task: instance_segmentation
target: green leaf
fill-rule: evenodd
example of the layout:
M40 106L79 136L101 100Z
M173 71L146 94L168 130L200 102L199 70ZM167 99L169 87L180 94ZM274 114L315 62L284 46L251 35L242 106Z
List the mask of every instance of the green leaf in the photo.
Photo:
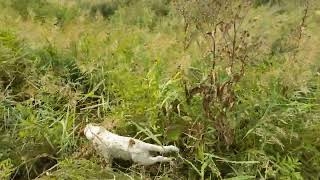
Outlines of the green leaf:
M181 135L183 130L182 127L176 126L174 127L172 127L168 128L166 133L167 135L168 140L173 141L177 141Z
M225 180L245 180L254 179L257 177L253 176L239 176L235 177L224 179Z

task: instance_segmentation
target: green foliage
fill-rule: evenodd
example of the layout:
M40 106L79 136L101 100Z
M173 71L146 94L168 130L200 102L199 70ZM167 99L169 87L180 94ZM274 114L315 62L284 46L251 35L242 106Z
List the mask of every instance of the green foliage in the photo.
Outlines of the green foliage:
M0 71L0 88L4 90L10 87L14 94L21 90L25 80L24 77L29 74L30 70L26 67L31 63L28 57L28 52L25 50L24 43L16 38L15 34L9 31L0 31L0 66L1 64Z
M120 179L130 179L130 176L127 176L115 173L110 169L102 168L99 165L87 160L83 159L76 160L70 159L64 159L66 160L62 161L58 164L58 170L55 171L51 174L49 174L40 178L41 179L45 180L46 179L58 178L59 179L75 179L79 180L92 179L115 179L113 178Z
M0 178L3 179L8 179L13 171L14 170L13 165L10 159L8 159L6 160L0 161Z
M270 6L275 5L280 5L282 1L283 0L254 0L254 4L257 6L266 5L272 5Z
M79 15L77 9L73 8L66 8L59 5L46 0L14 0L12 1L11 2L11 7L19 13L23 19L32 18L33 18L37 21L44 23L47 19L56 18L56 20L55 25L59 26L63 26L66 23L70 21Z
M315 8L319 3L309 5L306 27L301 22L306 7L298 3L278 1L254 1L253 5L238 7L250 1L213 0L193 1L148 0L94 1L18 0L0 1L0 70L0 179L20 178L25 179L93 179L97 178L136 179L319 179L320 165L319 138L320 126L319 122L320 112L319 52L317 48L320 44L318 32L319 17ZM177 145L182 150L173 163L156 165L150 167L126 166L125 162L108 166L97 156L90 155L90 145L80 133L85 124L90 122L99 123L119 134L139 138L151 143ZM226 129L231 131L232 141L226 142ZM225 123L217 126L220 117ZM202 90L192 94L197 88ZM232 27L236 21L236 30Z
M96 15L97 13L101 13L101 14L104 18L108 18L113 15L118 8L119 4L114 1L108 1L110 2L100 3L102 4L97 4L92 7L91 8L90 12L92 16Z
M152 10L155 11L156 16L167 16L169 14L170 10L170 5L169 5L171 1L172 0L154 0L156 1L151 1L151 5L150 5Z

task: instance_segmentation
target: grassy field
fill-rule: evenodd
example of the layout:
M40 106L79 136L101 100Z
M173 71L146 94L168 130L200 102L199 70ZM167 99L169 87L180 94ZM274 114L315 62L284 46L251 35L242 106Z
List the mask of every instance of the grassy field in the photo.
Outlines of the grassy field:
M0 0L0 179L230 179L234 180L257 179L320 179L320 2L297 0L200 0ZM87 123L97 123L118 134L135 137L150 143L174 144L181 149L180 154L171 154L176 160L171 163L154 165L145 167L118 160L109 165L94 150L91 143L79 133Z

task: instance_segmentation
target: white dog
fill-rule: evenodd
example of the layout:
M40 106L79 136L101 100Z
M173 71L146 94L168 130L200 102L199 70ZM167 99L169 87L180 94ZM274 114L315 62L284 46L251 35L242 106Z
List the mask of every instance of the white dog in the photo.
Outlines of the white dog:
M174 152L179 152L179 149L175 146L160 146L151 144L129 137L120 136L112 133L106 130L105 128L91 124L89 124L84 128L84 133L88 140L92 141L96 150L100 152L107 160L112 160L112 158L118 158L126 160L131 160L139 164L144 165L151 165L158 162L168 162L172 160L171 158L160 156L152 157L149 152L152 151L161 153Z

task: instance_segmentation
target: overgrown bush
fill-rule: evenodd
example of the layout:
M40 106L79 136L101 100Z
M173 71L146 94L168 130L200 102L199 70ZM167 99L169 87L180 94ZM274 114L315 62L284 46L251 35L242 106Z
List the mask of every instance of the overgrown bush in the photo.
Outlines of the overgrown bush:
M29 0L8 2L0 0L0 53L0 179L50 179L54 178L71 179L105 178L128 179L314 179L320 178L319 125L319 56L318 18L315 1L306 6L302 3L271 1L196 0L160 1L143 0L135 1L86 1L37 1ZM88 122L98 123L116 133L137 138L152 143L177 145L181 150L172 164L157 164L146 168L117 160L107 165L80 132ZM104 11L106 17L93 19L89 11Z
M280 5L282 2L282 0L254 0L254 4L255 6L268 5L272 6L273 5Z
M78 11L74 8L62 7L59 5L46 0L21 0L23 1L18 0L14 0L12 1L11 2L11 7L17 11L21 16L24 19L33 18L38 21L42 23L49 19L56 18L56 22L54 24L56 25L63 26L64 24L69 22L75 18L79 15Z
M19 40L15 35L15 34L9 31L4 30L0 32L0 71L0 88L4 91L8 90L9 92L11 89L13 94L18 94L22 89L25 83L26 79L25 78L32 72L28 68L31 64L28 52L23 41Z

